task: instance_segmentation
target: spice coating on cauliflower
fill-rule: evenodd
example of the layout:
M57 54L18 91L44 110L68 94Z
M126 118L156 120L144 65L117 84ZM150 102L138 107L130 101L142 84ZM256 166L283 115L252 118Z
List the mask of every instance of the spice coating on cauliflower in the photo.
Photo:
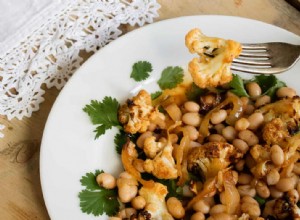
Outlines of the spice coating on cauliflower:
M172 143L169 143L155 156L153 160L149 159L147 159L144 163L144 167L145 171L151 173L156 177L160 179L174 179L178 177L177 169L176 168L175 161L172 155L173 148L171 144Z
M142 133L146 131L151 122L156 120L161 117L161 115L157 108L156 108L152 106L152 102L150 94L144 90L141 90L138 94L131 99L128 99L126 103L120 107L119 111L118 112L118 116L120 123L124 125L123 127L124 127L125 132L129 133L134 134L138 132Z
M216 176L218 172L227 168L233 161L242 157L241 153L235 149L233 145L223 142L208 142L200 147L196 147L191 149L187 158L188 164L188 170L196 174L200 174L202 178L207 179L208 177L212 177Z
M231 64L234 58L236 58L240 53L242 49L240 43L232 40L225 40L220 38L210 37L205 36L199 29L193 29L185 36L185 43L187 47L191 53L196 53L200 56L198 58L194 58L189 64L189 71L192 77L195 84L201 88L214 87L230 82L232 78L232 73L230 69Z
M146 201L146 205L144 210L151 214L151 219L158 220L170 220L174 218L169 214L166 204L165 199L165 198L168 193L167 187L164 185L160 183L155 182L155 184L151 187L142 187L139 191L139 195L143 197Z

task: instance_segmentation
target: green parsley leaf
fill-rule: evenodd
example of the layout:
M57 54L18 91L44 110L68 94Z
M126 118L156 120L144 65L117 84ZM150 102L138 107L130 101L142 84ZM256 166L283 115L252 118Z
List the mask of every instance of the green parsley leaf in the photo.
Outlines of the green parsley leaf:
M147 61L141 61L134 63L130 77L134 79L134 80L138 82L147 79L149 76L149 74L152 70L152 64Z
M233 74L233 78L229 84L229 85L231 88L231 90L230 91L236 95L240 97L246 96L244 97L249 97L249 96L244 86L244 84L243 79L239 76L235 74Z
M202 89L199 87L194 83L192 83L190 87L187 90L186 95L188 99L189 100L196 101L196 100L198 101L199 96L200 96L207 90L203 89Z
M183 76L184 78L183 70L182 68L177 66L173 67L170 66L170 67L165 68L162 73L160 78L157 83L162 90L166 89L170 89L174 88L179 84L183 82Z
M275 75L266 75L260 74L262 75L256 75L253 81L258 83L262 90L262 94L264 95L268 95L269 96L273 99L275 98L276 92L279 88L286 86L286 84L278 79Z
M162 91L157 91L151 94L151 99L154 100L159 97L162 93Z
M86 175L81 178L81 184L87 188L79 192L80 205L82 212L89 214L93 214L93 215L97 216L101 215L105 213L109 216L115 215L119 209L118 195L117 190L114 189L112 190L101 187L96 183L96 176L101 173L103 173L103 171L96 170L95 174L91 173L87 173Z
M82 110L87 113L89 116L91 120L94 125L98 125L94 131L96 134L95 138L97 138L102 135L105 134L106 130L110 129L114 126L115 126L119 127L120 125L118 119L118 112L119 104L117 100L113 98L107 96L100 102L96 100L92 100L90 104L85 106Z
M120 154L121 154L123 145L127 142L128 136L124 131L120 130L119 133L116 134L114 138L115 148L117 153Z

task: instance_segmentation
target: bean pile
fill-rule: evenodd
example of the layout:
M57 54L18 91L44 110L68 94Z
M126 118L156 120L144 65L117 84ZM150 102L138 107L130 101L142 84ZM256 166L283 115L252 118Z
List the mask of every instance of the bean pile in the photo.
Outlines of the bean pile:
M300 193L300 166L298 148L300 144L300 137L297 132L300 115L300 101L294 89L287 87L282 87L277 90L275 99L267 95L262 94L262 88L255 82L250 82L245 85L249 97L239 97L229 92L208 91L193 101L185 99L175 99L171 97L158 101L161 108L161 120L152 120L147 127L146 131L139 134L130 154L132 169L124 164L125 171L117 179L108 173L102 173L97 178L98 184L108 189L118 187L119 199L122 203L126 204L112 220L131 219L183 219L200 220L204 219L215 220L254 219L258 220L289 219L300 219L300 210L297 205ZM137 177L143 178L143 174L147 173L157 177L155 171L155 166L159 156L162 160L159 169L168 164L170 168L177 174L175 178L178 187L182 189L180 196L163 196L158 204L141 192L141 187L145 187L150 181L141 182ZM168 158L166 146L170 146L172 158ZM144 158L135 152L143 152Z

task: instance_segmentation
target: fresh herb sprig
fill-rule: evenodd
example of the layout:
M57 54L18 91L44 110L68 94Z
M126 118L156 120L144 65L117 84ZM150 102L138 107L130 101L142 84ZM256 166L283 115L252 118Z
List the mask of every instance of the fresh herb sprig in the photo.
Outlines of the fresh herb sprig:
M183 76L184 78L183 70L182 68L177 66L173 67L174 66L169 66L163 70L160 78L157 82L159 86L162 90L175 88L177 85L183 82Z
M150 62L146 61L139 61L135 63L134 64L132 67L132 71L130 77L131 78L138 82L139 82L148 78L153 69L152 68L152 64Z
M96 170L94 173L86 173L86 175L82 177L80 181L82 186L85 188L80 192L78 196L80 200L80 205L82 212L89 214L94 214L92 215L98 216L104 214L111 216L115 215L118 210L120 205L118 199L118 195L117 190L113 189L106 189L98 185L96 181L96 177L101 173L103 173L103 171Z
M89 116L91 121L94 125L98 125L94 131L96 134L95 138L97 138L102 135L105 134L106 130L110 129L114 126L115 126L120 128L120 124L118 120L118 113L119 103L115 98L107 97L107 96L101 101L93 100L87 105L83 108L83 111L87 113Z

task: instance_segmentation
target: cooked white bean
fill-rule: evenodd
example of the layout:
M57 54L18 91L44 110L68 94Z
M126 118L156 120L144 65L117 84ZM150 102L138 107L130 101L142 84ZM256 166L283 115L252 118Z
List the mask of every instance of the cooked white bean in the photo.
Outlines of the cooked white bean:
M250 104L249 104L245 107L244 112L246 115L249 115L253 113L255 109L254 105Z
M197 212L195 213L191 216L191 220L205 220L205 215L201 212Z
M257 181L259 182L257 183L255 188L257 193L260 197L265 199L269 197L270 195L270 191L268 187L265 182L261 181Z
M140 196L136 196L138 197L133 198L131 202L132 207L137 210L143 209L144 208L146 204L146 199L145 201L144 197Z
M222 131L222 134L225 139L231 142L233 139L234 141L235 135L236 137L236 132L235 128L231 126L229 126L225 127Z
M259 143L259 140L257 136L251 131L247 129L242 131L241 130L238 134L238 137L243 140L250 146L252 146Z
M248 213L249 215L253 217L257 217L260 216L261 213L260 208L258 204L256 206L254 203L250 203L247 202L243 203L242 203L241 207L241 211L244 213Z
M261 95L262 91L259 85L255 82L249 82L251 83L247 83L246 86L247 91L251 98L255 98Z
M189 113L185 113L182 117L182 120L185 124L190 125L195 127L199 126L201 122L201 118L199 114L200 113L192 112L187 112Z
M202 199L200 200L193 205L193 210L195 211L199 211L205 214L209 213L210 209L210 206L207 201L205 201Z
M191 101L188 101L184 103L184 108L189 112L199 112L200 108L199 104L195 102Z
M136 214L138 212L133 208L126 208L122 210L121 210L118 215L118 217L122 218L123 219L130 218L131 216Z
M271 101L271 97L267 95L264 95L258 98L257 99L255 103L255 107L257 108L270 103Z
M167 201L167 208L170 214L175 218L183 218L185 215L185 209L183 207L181 202L175 197L170 197Z
M269 189L270 189L270 193L271 197L275 199L280 198L282 197L284 193L283 192L278 190L275 186L270 186Z
M250 123L248 120L249 119L244 118L240 118L240 119L236 121L235 125L235 129L238 131L245 130L249 127Z
M220 110L216 112L212 113L211 118L211 123L214 124L219 124L225 120L227 116L227 111L223 109Z
M97 175L96 180L99 186L101 186L106 189L112 189L116 187L116 181L115 176L114 178L111 174L107 173L99 173L101 174Z
M287 87L282 87L278 89L276 93L277 97L281 98L285 98L286 97L291 98L295 96L296 96L296 92L293 88Z
M284 153L282 149L279 145L273 145L270 150L271 154L271 159L274 164L278 166L282 165L284 161Z
M281 178L276 185L276 187L279 191L284 192L290 191L290 190L294 189L296 183L294 178L292 177L289 177L285 178Z
M232 216L224 212L222 213L217 213L213 215L212 216L213 220L232 220L233 219Z
M251 130L257 130L259 127L264 121L264 117L262 113L260 112L255 112L251 114L248 118L249 123L249 127L247 127Z
M222 134L222 130L226 127L225 126L224 124L218 124L214 126L214 128L217 132L218 134Z
M278 169L277 171L274 167L273 169L271 169L269 173L268 173L266 177L267 183L269 185L274 185L278 182L280 178L280 173L279 175Z
M237 189L239 192L240 196L245 196L247 195L253 197L256 195L256 190L249 185L241 185L237 187Z
M238 148L242 153L246 153L249 149L249 147L247 143L243 140L239 139L234 139L232 143L234 147Z
M129 185L125 184L120 187L118 187L118 194L121 202L124 203L130 202L134 197L136 197L138 190L137 186L133 185Z
M245 164L245 160L243 159L242 159L238 161L235 165L236 170L238 171L242 171L244 168Z
M210 134L208 138L209 142L226 142L226 140L222 135L216 134Z
M293 172L297 175L300 175L300 163L298 162L299 163L295 163L293 168Z
M240 173L238 177L238 183L243 185L247 184L251 184L250 183L253 178L253 176L249 174L245 173Z
M197 140L199 136L199 132L198 131L195 127L190 125L186 125L184 128L187 130L190 140L193 140L191 141Z
M227 210L225 205L221 204L216 204L218 205L214 205L210 210L209 214L212 215L219 213L227 212L225 211Z

